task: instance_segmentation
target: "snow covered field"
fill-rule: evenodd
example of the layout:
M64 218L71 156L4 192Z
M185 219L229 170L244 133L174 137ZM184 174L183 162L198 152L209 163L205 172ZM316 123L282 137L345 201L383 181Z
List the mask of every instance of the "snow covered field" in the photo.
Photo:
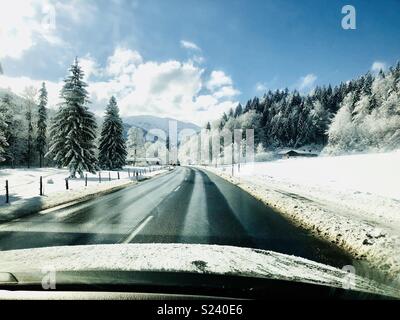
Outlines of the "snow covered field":
M332 157L298 158L242 165L239 173L236 166L233 179L230 167L206 168L235 183L269 205L275 207L292 220L323 238L330 240L355 255L366 259L391 275L400 275L400 150L390 153L353 155Z
M22 208L26 211L31 210L36 210L36 208L45 209L71 201L75 201L92 195L109 192L133 183L137 181L132 172L139 170L143 171L139 176L139 179L148 178L166 171L160 167L153 167L151 172L144 172L145 168L135 167L126 167L120 172L120 179L118 179L118 172L114 171L100 171L101 181L100 183L98 174L87 173L87 188L85 185L85 178L68 179L68 190L66 190L66 184L65 180L69 174L67 169L46 168L22 169L0 169L0 218L5 216L11 213L15 213ZM10 204L6 204L5 191L5 183L8 179ZM39 192L39 185L40 177L42 175L44 196L40 197Z

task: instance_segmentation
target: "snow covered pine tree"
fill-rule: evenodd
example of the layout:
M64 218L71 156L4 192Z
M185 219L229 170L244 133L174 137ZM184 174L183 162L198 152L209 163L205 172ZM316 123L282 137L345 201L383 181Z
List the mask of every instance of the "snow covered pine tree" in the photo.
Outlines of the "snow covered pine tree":
M114 95L106 108L106 113L103 124L99 144L99 163L101 168L109 170L119 169L123 167L126 162L127 152L125 142L123 135L123 122L119 115L119 109Z
M43 163L43 159L45 151L46 145L47 118L47 112L46 107L48 99L47 96L47 92L46 87L43 81L39 94L38 114L37 123L37 128L36 147L39 154L39 164L41 169Z
M6 140L6 136L7 123L6 123L4 114L1 111L0 114L0 162L4 161L5 159L3 156L5 152L5 150L8 145L7 141Z
M46 156L51 156L56 163L60 166L65 166L69 168L71 178L76 177L77 172L82 178L84 170L95 174L97 168L97 161L95 155L95 142L97 125L94 114L89 111L87 105L89 102L88 98L87 85L83 80L84 73L78 63L78 59L75 59L75 63L70 68L70 74L64 81L65 83L60 93L61 103L60 108L54 118L51 128L51 141L49 150Z

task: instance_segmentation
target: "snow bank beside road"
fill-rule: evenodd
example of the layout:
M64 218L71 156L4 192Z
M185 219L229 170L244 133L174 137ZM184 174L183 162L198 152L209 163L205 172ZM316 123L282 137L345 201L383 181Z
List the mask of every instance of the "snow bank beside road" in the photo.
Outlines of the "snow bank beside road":
M242 165L240 172L236 169L232 178L230 168L206 168L233 182L267 204L275 208L293 221L317 235L335 243L357 257L364 258L387 274L398 277L400 272L400 151L390 153L342 156L336 157L301 158L282 160L271 162Z
M68 175L68 170L64 169L47 168L39 169L6 169L0 170L0 183L2 187L7 179L9 182L10 198L10 204L5 204L5 198L3 188L0 198L0 220L6 221L12 219L28 214L68 203L74 201L84 201L93 197L116 191L132 184L136 183L136 178L133 178L132 170L138 170L143 168L125 167L120 173L120 179L118 179L118 173L114 171L110 172L111 181L109 181L109 172L104 170L101 174L101 184L97 175L88 173L88 186L85 188L85 179L78 178L68 180L69 189L66 191L65 179ZM150 178L165 172L168 170L160 169L140 175L139 180ZM39 197L39 179L41 175L43 178L44 196ZM128 169L130 169L131 178L129 178Z

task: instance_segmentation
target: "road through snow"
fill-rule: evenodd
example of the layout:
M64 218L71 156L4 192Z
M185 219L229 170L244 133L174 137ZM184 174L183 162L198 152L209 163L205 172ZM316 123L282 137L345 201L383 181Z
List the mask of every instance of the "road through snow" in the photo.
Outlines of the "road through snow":
M296 227L283 217L241 189L213 174L197 168L179 167L169 173L96 199L57 209L44 211L0 225L0 250L67 245L126 243L188 243L230 245L263 249L299 256L338 267L352 263L352 259L330 244L313 237L308 233Z

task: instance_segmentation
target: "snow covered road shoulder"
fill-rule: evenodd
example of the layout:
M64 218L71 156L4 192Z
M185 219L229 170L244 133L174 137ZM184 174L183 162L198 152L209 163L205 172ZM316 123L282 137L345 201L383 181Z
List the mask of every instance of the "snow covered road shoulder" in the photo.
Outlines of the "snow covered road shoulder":
M242 165L239 173L236 167L234 177L231 176L231 167L221 168L206 167L206 169L213 172L237 185L268 205L275 208L298 225L309 230L319 237L326 239L338 245L356 257L364 259L381 270L386 274L399 279L400 269L400 151L390 153L342 156L334 157L302 158L282 160L270 162Z
M18 218L22 216L66 204L85 201L98 196L117 191L130 185L137 183L136 177L133 176L133 169L144 169L130 167L129 175L126 167L120 174L120 179L118 179L118 172L101 172L101 183L98 174L88 174L87 183L86 187L84 178L68 179L68 190L66 190L65 179L68 175L68 171L64 169L45 168L43 169L4 169L0 170L0 182L2 187L6 179L9 181L10 197L10 203L6 205L3 187L0 199L0 221L7 221ZM145 173L139 176L139 180L147 179L169 171L164 169L160 169ZM41 175L43 179L44 196L39 196L39 179Z

